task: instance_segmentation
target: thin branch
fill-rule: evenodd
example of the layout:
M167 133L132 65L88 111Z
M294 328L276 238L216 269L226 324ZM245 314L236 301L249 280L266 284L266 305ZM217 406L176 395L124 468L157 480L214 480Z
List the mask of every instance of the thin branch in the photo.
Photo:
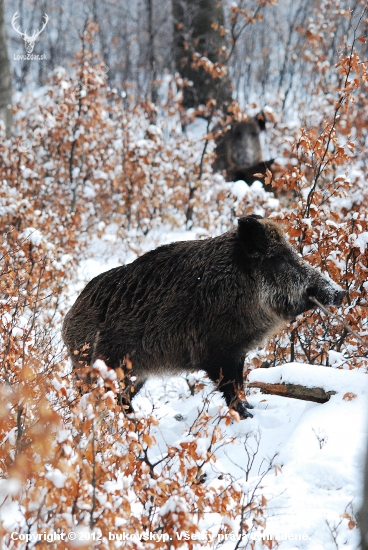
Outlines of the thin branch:
M334 318L342 324L346 330L356 337L367 349L368 347L368 343L364 340L361 337L357 332L352 329L351 328L346 322L337 315L334 313L330 311L324 306L314 297L310 296L309 300L316 304L325 314L329 316Z

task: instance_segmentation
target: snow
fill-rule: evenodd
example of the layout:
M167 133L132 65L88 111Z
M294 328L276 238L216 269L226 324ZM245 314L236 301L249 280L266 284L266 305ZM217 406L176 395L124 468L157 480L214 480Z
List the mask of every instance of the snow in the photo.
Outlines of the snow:
M56 468L46 473L45 477L53 483L56 488L60 488L64 487L65 482L67 478L67 476L63 474L60 470Z
M4 479L0 480L0 498L3 499L10 495L15 495L19 493L22 487L21 481L19 479L15 478L12 478L8 479Z
M98 371L99 371L101 375L104 380L117 380L117 376L114 370L108 368L103 361L102 361L98 359L93 363L93 368Z
M17 529L19 524L22 524L23 520L23 515L18 503L15 501L11 501L2 506L0 514L0 519L2 523L4 530L10 531L14 529Z
M20 235L20 238L22 238L25 240L29 240L32 244L36 246L40 245L43 241L43 237L41 232L37 229L32 227L28 227L30 228L26 228Z
M306 403L297 423L282 447L278 459L288 477L295 477L294 482L302 486L304 482L309 485L302 490L306 493L318 493L326 498L325 502L331 510L336 508L336 494L327 499L328 491L335 489L341 491L339 501L359 495L357 469L361 469L365 448L368 382L367 375L359 372L293 363L270 369L258 369L250 374L249 381L261 381L271 383L283 382L287 383L302 384L308 387L322 387L326 390L336 391L336 395L332 395L329 402L322 404ZM292 404L296 400L267 396L267 401L280 402L288 401ZM288 484L288 492L292 495L294 484ZM354 397L351 399L343 399L349 392ZM306 502L300 502L301 506L306 507ZM307 512L313 514L312 506ZM311 495L305 494L306 498L310 499Z
M245 181L241 180L237 181L236 181L232 187L232 192L236 197L240 202L245 196L249 195L249 187Z
M368 232L363 232L355 239L354 243L353 243L355 247L359 247L362 254L364 252L366 247L368 243Z
M58 433L58 440L57 438L58 443L62 443L67 440L69 439L70 435L71 435L70 430L65 429L61 429Z
M200 117L196 117L194 121L191 123L187 125L186 131L187 135L195 139L202 140L207 133L208 123L205 119Z

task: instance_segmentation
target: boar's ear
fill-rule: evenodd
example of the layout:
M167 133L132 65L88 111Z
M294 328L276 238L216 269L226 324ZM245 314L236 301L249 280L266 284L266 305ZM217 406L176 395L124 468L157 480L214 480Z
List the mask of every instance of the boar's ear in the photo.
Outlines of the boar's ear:
M265 252L267 247L267 240L265 227L258 220L263 218L257 215L252 215L238 219L238 233L242 245L248 256L256 256L263 252Z
M266 129L266 120L265 113L262 111L261 111L254 117L258 124L261 131L265 131Z

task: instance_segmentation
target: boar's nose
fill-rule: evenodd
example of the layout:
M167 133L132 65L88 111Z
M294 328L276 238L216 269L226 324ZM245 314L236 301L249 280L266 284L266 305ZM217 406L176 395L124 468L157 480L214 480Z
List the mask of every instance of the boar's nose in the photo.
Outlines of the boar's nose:
M340 306L341 305L343 300L346 295L346 293L347 292L338 290L334 292L333 305L338 306Z

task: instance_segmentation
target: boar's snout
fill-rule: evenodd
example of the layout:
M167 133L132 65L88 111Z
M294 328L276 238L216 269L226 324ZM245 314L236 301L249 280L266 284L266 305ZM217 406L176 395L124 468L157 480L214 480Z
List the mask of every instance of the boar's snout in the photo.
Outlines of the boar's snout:
M344 290L334 288L329 285L323 289L316 287L312 287L307 290L308 297L316 298L322 305L327 306L339 306L341 305L346 294ZM315 307L314 303L311 307Z

